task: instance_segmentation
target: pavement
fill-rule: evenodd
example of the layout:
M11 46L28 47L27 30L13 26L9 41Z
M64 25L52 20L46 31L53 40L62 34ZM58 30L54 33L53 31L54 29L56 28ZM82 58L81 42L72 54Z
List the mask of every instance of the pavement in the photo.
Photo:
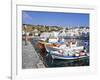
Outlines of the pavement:
M27 40L27 45L25 45L25 41L23 39L22 44L22 68L25 69L39 68L45 68L45 67L42 61L34 48L32 44L28 41Z

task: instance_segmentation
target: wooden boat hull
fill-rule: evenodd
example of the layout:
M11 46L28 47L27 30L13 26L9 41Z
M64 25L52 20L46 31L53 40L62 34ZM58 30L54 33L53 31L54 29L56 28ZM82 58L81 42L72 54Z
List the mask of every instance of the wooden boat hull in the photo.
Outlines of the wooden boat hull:
M40 55L44 58L45 57L47 53L46 54L45 44L41 42L38 42L38 47L40 51Z

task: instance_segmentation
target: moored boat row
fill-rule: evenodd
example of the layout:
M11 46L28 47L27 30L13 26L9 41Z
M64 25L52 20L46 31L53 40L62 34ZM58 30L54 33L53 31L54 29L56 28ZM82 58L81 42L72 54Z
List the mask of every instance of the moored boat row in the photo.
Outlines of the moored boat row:
M84 47L85 46L77 46L78 42L77 44L77 41L74 40L66 41L60 38L61 39L55 39L49 38L48 41L46 39L45 41L41 40L37 43L39 43L39 48L44 52L41 54L45 53L45 57L48 53L52 56L53 59L74 59L81 58L89 56L89 54Z

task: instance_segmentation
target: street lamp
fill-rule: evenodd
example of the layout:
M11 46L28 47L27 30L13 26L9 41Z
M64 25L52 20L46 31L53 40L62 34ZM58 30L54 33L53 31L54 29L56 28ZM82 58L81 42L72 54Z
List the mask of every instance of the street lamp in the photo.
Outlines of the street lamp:
M27 26L26 25L24 26L25 32L25 45L27 45L27 29L26 31Z

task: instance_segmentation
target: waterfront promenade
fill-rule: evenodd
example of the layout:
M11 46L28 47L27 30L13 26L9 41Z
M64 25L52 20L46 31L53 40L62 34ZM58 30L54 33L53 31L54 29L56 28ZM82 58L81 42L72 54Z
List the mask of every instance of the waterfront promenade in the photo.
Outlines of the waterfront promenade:
M23 39L22 44L22 68L25 69L39 68L45 68L44 64L43 63L40 59L32 44L30 43L32 42L27 41L27 45L25 45L25 41Z

